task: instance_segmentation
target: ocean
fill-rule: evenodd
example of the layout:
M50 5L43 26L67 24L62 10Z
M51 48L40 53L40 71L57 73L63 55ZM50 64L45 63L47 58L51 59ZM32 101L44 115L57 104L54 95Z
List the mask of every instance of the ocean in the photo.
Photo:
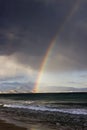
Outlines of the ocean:
M60 124L64 124L65 123L69 125L69 122L72 124L76 122L74 120L78 119L78 127L81 121L82 120L79 120L84 118L84 123L87 124L87 93L28 93L30 94L26 93L28 94L1 94L0 97L0 113L2 118L8 117L9 119L14 120L14 119L18 121L19 120L20 122L24 120L25 124L30 121L34 122L35 121L44 122L42 121L50 122L54 124L56 124L58 121ZM14 116L12 117L11 115L13 114ZM69 120L68 119L66 118L69 118ZM73 123L72 121L73 119ZM37 130L36 128L35 130ZM67 119L67 122L66 120ZM83 124L82 125L83 127Z
M38 110L43 111L57 111L66 113L81 114L87 114L87 93L34 93L36 94L32 93L28 93L30 94L1 94L0 97L0 104L3 104L3 107L19 108L22 109L20 108L30 109L38 111Z

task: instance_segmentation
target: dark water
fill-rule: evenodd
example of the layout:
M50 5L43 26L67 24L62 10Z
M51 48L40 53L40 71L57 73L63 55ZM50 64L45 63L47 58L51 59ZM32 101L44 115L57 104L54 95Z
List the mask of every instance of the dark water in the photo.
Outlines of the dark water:
M54 127L56 128L52 128L55 126L53 125L51 129L49 125L49 127L44 124L45 125L37 124L37 122L35 126L35 121L39 120L40 122L44 121L46 122L50 121L51 123L55 121L55 124L57 123L56 122L60 122L60 130L63 124L65 128L68 124L69 125L71 129L71 125L73 129L74 130L75 130L73 127L74 126L78 124L78 128L82 128L80 129L82 130L83 125L86 124L87 126L87 93L39 93L33 94L35 93L30 93L28 94L1 94L0 97L0 118L2 114L2 118L8 121L22 126L26 126L28 129L29 130L57 130L57 126ZM84 121L84 123L80 123ZM68 114L68 118L67 116ZM30 123L32 122L32 124ZM31 119L31 122L30 121Z
M21 109L22 108L30 110L41 111L48 111L52 112L51 111L68 113L75 114L80 114L87 115L87 93L34 93L36 94L32 93L28 93L30 94L1 94L0 97L0 103L3 104L4 107L19 108Z
M40 100L55 101L60 101L75 102L85 102L86 104L87 100L87 93L34 93L36 94L32 93L28 93L30 94L2 94L1 93L0 98L4 98L5 99L6 98L7 99L22 100Z

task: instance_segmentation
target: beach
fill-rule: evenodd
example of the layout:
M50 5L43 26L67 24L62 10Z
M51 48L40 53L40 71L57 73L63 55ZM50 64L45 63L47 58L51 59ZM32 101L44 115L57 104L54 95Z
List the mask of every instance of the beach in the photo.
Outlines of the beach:
M6 121L0 120L0 130L28 130L26 128L20 127L13 124L8 123L4 122Z
M0 130L18 130L16 129L21 130L34 130L32 129L37 130L76 130L74 129L79 130L87 130L87 115L76 115L64 113L58 112L52 112L44 111L46 112L38 111L38 112L33 110L29 111L27 109L7 108L1 108L0 110L0 114L3 120L4 120L9 123L6 123L2 121L1 122L0 128L3 128ZM8 127L9 125L9 129ZM12 125L13 124L15 125Z

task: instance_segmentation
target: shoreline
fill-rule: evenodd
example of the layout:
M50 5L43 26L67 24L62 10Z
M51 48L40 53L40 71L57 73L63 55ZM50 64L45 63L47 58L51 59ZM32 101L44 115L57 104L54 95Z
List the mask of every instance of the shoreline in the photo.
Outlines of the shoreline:
M17 126L11 123L7 123L5 120L1 120L0 118L0 130L26 130L28 129L20 126Z
M50 125L56 128L54 129L57 130L58 127L59 129L63 130L67 129L66 130L69 128L71 130L79 129L80 130L87 130L87 114L86 116L80 115L67 114L59 112L47 112L49 111L44 112L31 110L24 109L10 108L2 108L4 107L0 108L0 115L4 118L1 118L6 120L6 116L8 121L9 120L10 123L15 125L18 123L14 123L14 121L19 121L22 126L17 125L18 126L22 128L23 126L23 123L26 124L24 127L26 127L24 130L27 130L27 127L25 126L28 125L30 128L32 123L32 127L35 123L38 127L38 124L41 124L49 126ZM20 130L21 130L23 129L17 129ZM48 129L51 130L51 128ZM3 128L2 130L4 130ZM12 121L13 120L13 123Z

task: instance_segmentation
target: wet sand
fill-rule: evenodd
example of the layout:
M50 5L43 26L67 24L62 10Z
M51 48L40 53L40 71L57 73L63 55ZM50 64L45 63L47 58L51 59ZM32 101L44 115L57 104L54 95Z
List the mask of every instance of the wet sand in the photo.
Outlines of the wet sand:
M7 123L4 121L0 120L0 130L28 130L25 128L21 128L23 127L16 126L13 124Z
M87 130L87 115L75 115L66 113L56 112L51 112L47 111L43 112L44 111L37 111L39 112L32 110L23 109L13 108L5 108L1 107L0 110L0 115L1 119L0 124L0 130ZM5 123L4 121L1 120L4 120L10 123ZM13 125L14 124L16 125ZM22 127L19 127L20 126Z

